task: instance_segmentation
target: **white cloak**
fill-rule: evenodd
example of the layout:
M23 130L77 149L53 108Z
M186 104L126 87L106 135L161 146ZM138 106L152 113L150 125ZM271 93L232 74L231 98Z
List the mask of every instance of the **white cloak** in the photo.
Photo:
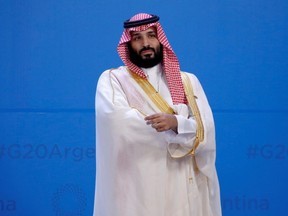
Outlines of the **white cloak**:
M199 171L196 170L191 156L175 159L184 155L192 149L196 131L196 124L189 108L185 104L173 105L167 84L159 64L150 70L144 70L150 82L174 110L177 114L178 128L178 134L172 131L158 132L144 121L144 116L161 112L158 108L130 75L125 66L103 72L98 81L96 95L96 182L94 212L94 216L221 216L219 185L215 167L215 131L212 113L204 92L198 80L194 75L187 73L192 84L197 104L199 108L204 127L204 140L196 150L195 157Z

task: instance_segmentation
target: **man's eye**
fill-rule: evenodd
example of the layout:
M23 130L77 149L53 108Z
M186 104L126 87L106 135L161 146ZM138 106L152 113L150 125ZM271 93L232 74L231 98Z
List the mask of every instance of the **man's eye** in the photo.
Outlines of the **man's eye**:
M134 36L133 39L135 41L140 40L142 38L139 36Z

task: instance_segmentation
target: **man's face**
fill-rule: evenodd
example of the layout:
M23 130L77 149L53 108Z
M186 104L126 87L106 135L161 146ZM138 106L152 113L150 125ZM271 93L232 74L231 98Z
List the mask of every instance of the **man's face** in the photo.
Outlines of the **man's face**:
M129 45L128 46L130 51L130 55L131 61L135 64L140 67L148 68L154 66L162 61L162 47L157 37L157 33L155 28L151 27L146 30L137 32L131 32L131 41Z

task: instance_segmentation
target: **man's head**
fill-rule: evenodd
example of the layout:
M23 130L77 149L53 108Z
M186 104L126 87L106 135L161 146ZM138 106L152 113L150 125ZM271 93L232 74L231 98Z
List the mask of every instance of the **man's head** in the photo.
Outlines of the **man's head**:
M130 60L135 64L140 67L147 68L153 67L154 66L161 62L163 57L163 48L159 41L157 36L157 32L155 27L151 27L146 30L142 31L133 31L129 34L131 34L131 41L127 44L129 51L130 56Z
M158 16L144 13L139 13L124 22L124 30L117 48L119 54L124 63L132 72L145 79L147 78L144 72L141 68L150 68L157 64L162 63L163 70L166 76L167 82L171 95L174 104L183 103L187 103L186 97L185 97L183 85L180 72L180 66L177 58L172 48L169 43L161 25L160 25Z
M139 13L124 22L124 31L121 38L117 49L120 56L123 61L128 68L137 74L141 77L145 78L146 76L141 68L148 68L152 67L157 64L162 63L163 68L165 73L169 73L170 68L172 62L174 70L180 71L178 62L177 58L172 49L160 24L158 16L144 13Z

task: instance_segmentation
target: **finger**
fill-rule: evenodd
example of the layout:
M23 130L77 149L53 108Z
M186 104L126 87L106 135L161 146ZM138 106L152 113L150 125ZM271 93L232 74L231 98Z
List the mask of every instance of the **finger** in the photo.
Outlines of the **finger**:
M157 132L163 132L167 130L165 127L159 127L155 128Z
M154 123L151 125L153 129L154 127L155 129L159 128L159 124L158 123Z
M162 123L155 123L151 125L152 127L152 128L156 129L157 132L160 132L168 130L168 129L167 125L166 125Z
M150 120L146 120L146 124L148 125L152 125L160 122L158 121L160 120L154 119Z
M146 121L146 124L149 125L153 124L152 121Z
M148 125L150 125L155 124L160 122L156 119L152 119L154 120L147 120L146 123Z
M145 117L144 120L149 121L147 120L152 120L159 117L159 116L158 112L157 114L153 114Z

